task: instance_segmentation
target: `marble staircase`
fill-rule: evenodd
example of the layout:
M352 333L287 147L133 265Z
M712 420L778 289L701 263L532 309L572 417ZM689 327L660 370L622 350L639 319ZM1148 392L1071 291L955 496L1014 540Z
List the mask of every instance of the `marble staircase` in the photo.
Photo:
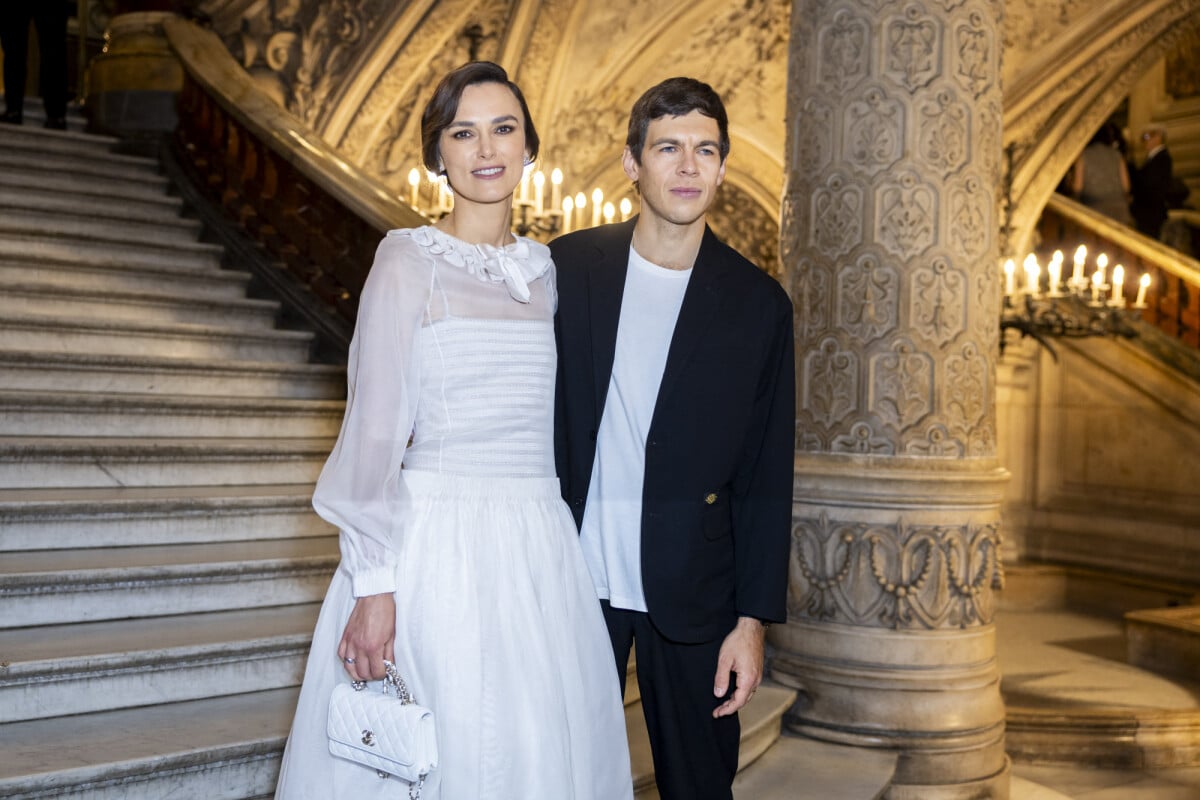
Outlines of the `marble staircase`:
M58 131L0 126L0 796L126 798L197 797L241 798L270 793L321 595L338 560L336 532L310 512L310 488L338 430L344 389L341 368L308 363L312 334L275 328L279 303L247 297L250 274L223 266L223 249L201 241L201 224L186 217L154 160L115 153L116 140Z

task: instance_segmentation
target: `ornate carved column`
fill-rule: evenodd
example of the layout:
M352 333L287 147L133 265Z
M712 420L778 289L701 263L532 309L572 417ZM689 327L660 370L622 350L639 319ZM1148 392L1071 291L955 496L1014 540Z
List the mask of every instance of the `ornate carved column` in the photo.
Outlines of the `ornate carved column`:
M788 94L788 170L782 229L783 270L797 308L797 467L788 625L772 628L773 676L803 693L787 722L795 730L818 738L903 751L889 799L1007 798L1008 774L992 615L992 592L1001 581L999 513L1004 474L995 457L995 389L999 304L996 272L1001 143L1000 0L794 0Z

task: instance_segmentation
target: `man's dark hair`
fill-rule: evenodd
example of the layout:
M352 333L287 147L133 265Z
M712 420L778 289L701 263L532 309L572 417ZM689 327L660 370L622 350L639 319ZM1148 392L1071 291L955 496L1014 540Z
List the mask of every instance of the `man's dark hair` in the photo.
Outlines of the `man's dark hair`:
M518 100L524 120L525 147L529 163L536 159L539 149L539 138L535 128L525 99L519 87L509 79L505 70L494 62L477 61L468 63L452 71L442 78L423 112L421 121L422 157L426 169L440 174L444 171L441 163L439 144L441 133L454 122L463 91L469 86L490 83L496 83L507 86Z
M667 79L646 91L636 102L630 116L626 143L636 163L640 164L649 125L652 120L668 116L683 116L695 110L717 121L719 133L719 149L722 162L726 159L730 149L727 114L719 95L706 83L687 77L675 77Z

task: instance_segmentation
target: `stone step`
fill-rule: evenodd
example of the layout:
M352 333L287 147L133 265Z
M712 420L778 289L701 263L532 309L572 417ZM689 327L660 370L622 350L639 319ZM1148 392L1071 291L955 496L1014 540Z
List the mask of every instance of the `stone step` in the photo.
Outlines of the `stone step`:
M271 397L304 399L341 400L345 395L344 369L336 365L192 359L160 357L104 355L84 353L35 353L0 349L0 380L8 388L44 391L90 391L112 393L141 393L238 397Z
M320 602L340 558L336 536L273 540L75 550L7 552L0 564L0 628L26 627Z
M238 439L34 437L0 437L0 487L12 489L112 487L217 486L244 486L286 484L314 484L335 442L331 439L288 439L276 440Z
M72 173L76 165L88 166L94 169L123 167L144 172L157 173L160 165L156 159L143 156L118 153L111 149L117 142L101 137L102 148L80 147L77 140L61 142L54 138L14 135L0 139L3 147L4 157L14 161L36 162L40 165L51 165Z
M18 629L0 630L0 650L7 664L0 678L0 725L18 721L185 701L300 685L320 604L311 604Z
M739 800L878 800L883 797L895 771L898 754L891 750L862 748L823 742L791 735L783 735L752 765L740 770L733 784L734 796Z
M738 770L743 770L761 756L780 735L782 716L795 700L795 691L764 683L740 713L741 735ZM636 800L657 800L659 794L654 779L654 770L648 735L639 702L626 707L626 720Z
M308 331L268 330L255 331L179 323L158 324L129 321L81 320L60 316L7 314L0 317L0 339L6 349L46 352L86 353L130 356L139 355L210 359L232 359L244 361L307 361L314 336Z
M0 727L0 794L11 799L86 797L90 800L154 800L169 796L174 800L209 800L213 798L256 798L272 796L280 758L295 706L297 689L286 688L231 696L14 723ZM876 795L855 795L838 791L839 780L854 790L868 782L844 774L819 783L807 780L789 787L791 793L762 796L738 793L747 800L866 800ZM658 797L646 768L649 757L640 712L627 712L638 800ZM759 729L758 720L771 718L778 701L769 687L763 687L744 713L744 729ZM874 776L880 772L869 754L858 774ZM229 763L239 760L236 771ZM743 757L740 767L751 763Z
M2 253L3 242L0 242L0 289L32 282L83 291L124 291L137 293L151 291L187 293L198 299L220 298L243 299L251 277L250 273L220 269L196 269L167 263L134 265L115 260L74 261L63 257L54 258L23 253Z
M0 202L6 214L10 208L57 214L65 217L179 227L190 230L196 224L194 220L187 220L180 216L183 206L182 199L176 196L162 194L139 200L122 198L116 203L108 197L84 195L72 196L58 191L31 186L11 187L0 185Z
M161 205L179 203L178 199L168 197L162 182L142 183L95 181L83 181L74 175L53 172L33 173L29 171L0 171L0 188L15 191L33 190L43 192L54 192L66 198L74 198L92 201L127 202Z
M63 315L76 319L133 320L158 323L219 324L238 329L268 329L273 328L281 305L275 301L240 298L196 298L187 294L164 291L144 292L82 290L62 287L51 283L16 283L0 279L0 317L9 314Z
M94 154L96 158L103 158L112 154L112 150L119 144L119 139L114 137L84 133L76 130L60 131L42 129L41 125L44 115L40 108L27 108L24 113L26 122L23 126L0 125L0 147L17 146L33 146L45 152L73 154L88 153Z
M271 795L277 778L280 760L299 690L288 688L232 696L131 709L0 725L0 795L8 800L47 800L52 797L94 800L232 800Z
M158 395L108 394L87 391L50 394L0 389L0 436L75 436L170 437L185 431L189 437L213 437L314 438L337 436L344 412L344 403L339 401Z
M311 483L276 485L71 488L49 489L0 489L0 552L175 544L329 536L338 532L316 514L311 507Z
M90 242L144 244L172 247L178 244L195 244L203 227L198 220L176 217L168 222L164 221L141 222L89 216L74 210L44 210L22 205L17 207L6 205L0 197L0 233L26 234L44 237L85 238Z
M107 153L100 157L80 156L66 153L41 151L34 146L31 150L14 147L0 148L0 172L7 175L67 177L81 184L92 184L102 187L122 185L151 188L165 193L169 180L159 172L156 162L139 159L133 164L119 161L114 163L113 158L123 159L128 157Z
M42 234L36 231L9 228L0 220L0 255L10 257L38 258L56 260L68 260L86 264L113 263L131 266L161 266L168 265L201 269L220 268L223 249L219 245L183 240L171 243L94 240L86 236L62 233Z

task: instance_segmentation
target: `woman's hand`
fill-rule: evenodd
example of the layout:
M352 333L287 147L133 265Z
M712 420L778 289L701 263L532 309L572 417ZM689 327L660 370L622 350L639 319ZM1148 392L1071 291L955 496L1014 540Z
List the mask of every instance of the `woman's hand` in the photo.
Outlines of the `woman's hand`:
M394 596L391 592L358 598L343 633L337 652L348 674L355 680L378 680L385 676L384 660L394 661L394 645L396 612Z

